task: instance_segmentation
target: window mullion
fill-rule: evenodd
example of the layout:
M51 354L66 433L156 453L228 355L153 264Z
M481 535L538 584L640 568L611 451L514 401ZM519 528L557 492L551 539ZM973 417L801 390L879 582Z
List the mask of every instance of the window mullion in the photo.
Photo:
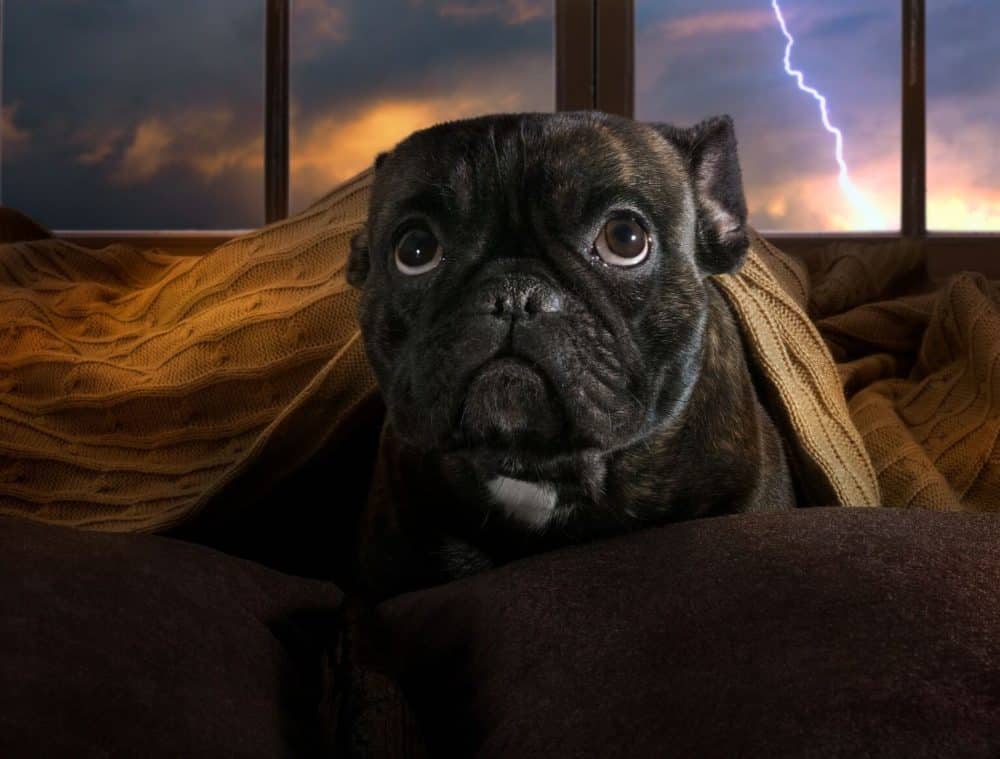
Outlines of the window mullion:
M902 166L901 233L907 237L926 237L926 56L925 33L926 5L924 0L902 0Z
M634 114L634 60L635 56L634 33L634 0L596 0L595 43L596 52L595 101L597 109L631 118Z
M267 223L285 218L288 213L289 171L289 57L290 35L290 0L266 0L265 101L265 214Z
M556 107L558 111L594 109L595 105L595 0L556 0L555 44L556 64Z

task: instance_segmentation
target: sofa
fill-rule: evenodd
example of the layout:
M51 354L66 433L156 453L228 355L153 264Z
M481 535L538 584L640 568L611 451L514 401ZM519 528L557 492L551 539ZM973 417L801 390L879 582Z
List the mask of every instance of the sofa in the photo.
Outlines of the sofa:
M9 757L434 756L533 757L996 757L1000 752L1000 525L993 515L885 509L817 508L785 514L737 515L671 525L523 560L481 575L390 599L372 609L356 604L331 582L289 575L202 545L160 536L103 534L0 518L0 650L0 755Z

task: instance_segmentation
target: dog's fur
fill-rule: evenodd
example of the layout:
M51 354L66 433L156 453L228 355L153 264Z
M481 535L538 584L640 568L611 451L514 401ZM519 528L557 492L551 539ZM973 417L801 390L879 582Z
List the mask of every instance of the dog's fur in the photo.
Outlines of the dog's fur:
M348 279L363 291L360 316L366 349L389 412L381 455L383 489L375 492L362 521L360 560L372 589L381 594L438 582L550 547L673 520L744 511L788 509L795 505L791 479L779 435L758 398L733 316L709 275L737 271L747 252L746 211L732 123L728 117L713 118L689 129L637 122L594 112L492 116L447 123L415 133L377 161L368 224L352 245ZM652 247L646 259L632 268L609 265L594 254L594 241L611 212L627 211L644 224ZM401 225L417 220L431 229L444 249L440 266L410 277L395 268L394 249Z

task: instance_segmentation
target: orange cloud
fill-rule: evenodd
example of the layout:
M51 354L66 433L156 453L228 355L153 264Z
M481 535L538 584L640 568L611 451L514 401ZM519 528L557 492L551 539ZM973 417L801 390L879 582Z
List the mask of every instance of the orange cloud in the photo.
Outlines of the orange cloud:
M747 184L746 192L751 221L765 231L827 232L872 231L866 224L863 214L848 201L838 184L836 173L826 175L806 176L779 184ZM979 184L971 176L975 170L966 162L957 160L929 172L927 207L929 229L942 232L1000 231L1000 189ZM884 224L877 231L890 231L899 229L900 168L894 158L856 167L852 176L862 195L875 207Z
M552 109L552 59L545 53L507 58L496 65L479 68L472 75L458 79L464 88L443 80L440 94L425 96L382 95L346 109L304 112L293 100L291 118L290 170L294 209L300 207L371 164L379 151L389 149L412 132L435 123L486 113ZM263 131L249 136L230 109L220 107L159 114L147 117L128 129L82 132L73 138L80 147L76 160L86 164L102 164L115 184L131 185L152 181L170 167L184 167L208 181L230 170L261 170L263 166Z
M953 187L928 193L928 228L937 231L1000 231L1000 192L977 187L974 192L969 188Z
M303 113L300 107L293 103L291 124L290 167L293 211L328 191L338 183L371 165L378 152L389 149L412 132L439 122L488 113L552 109L553 86L551 58L543 54L537 56L524 55L505 60L495 66L478 69L463 79L464 87L442 86L441 94L418 97L391 95L376 97L349 110Z
M966 103L949 111L935 107L932 101L928 121L930 129L928 136L928 187L927 210L929 229L943 231L1000 231L1000 189L996 182L996 173L1000 168L1000 156L995 127L986 121L968 123L963 115L970 112L989 113L997 106L984 110L981 104Z
M74 141L90 147L77 156L76 160L80 163L86 165L95 165L103 162L111 157L117 144L124 134L122 130L115 129L103 134L90 132L77 135Z
M296 0L293 5L294 22L292 26L294 37L291 49L295 59L311 59L321 53L326 46L340 44L348 39L348 27L346 14L343 8L330 0Z
M887 231L899 229L899 167L895 155L877 161L855 166L851 176L863 201L874 210L875 215L881 219L881 225L874 227L867 222L864 210L851 201L839 185L836 170L821 174L805 174L780 183L748 182L745 187L750 220L763 231L824 232L847 231ZM769 221L759 221L766 217Z
M233 135L236 130L235 115L224 107L212 110L204 110L186 114L182 118L179 128L185 148L183 153L176 156L177 162L186 162L207 179L211 179L230 169L263 169L263 155L264 141L263 134L241 142L233 140Z
M241 142L232 140L235 115L225 108L181 112L168 116L154 116L141 121L132 131L121 157L116 160L110 177L114 183L125 185L145 182L152 179L167 166L178 165L192 169L206 179L212 179L228 169L260 169L263 165L263 136ZM119 137L114 132L96 140L92 148L77 157L83 163L95 163L108 160Z
M955 107L953 121L930 112L928 143L928 189L927 204L928 228L934 231L1000 231L1000 190L994 178L1000 161L1000 152L992 124L964 122L966 112L983 112L972 107L965 109ZM745 188L751 221L767 231L831 232L873 230L866 222L864 214L849 200L838 184L835 167L821 174L798 174L780 181L767 182L767 163L757 161L753 173L744 173ZM897 150L891 150L884 157L874 160L851 162L851 177L860 193L882 219L879 230L892 231L899 229L901 169ZM751 156L743 155L745 168Z
M659 25L659 31L665 36L674 40L711 35L729 34L748 31L754 31L774 25L776 21L772 11L768 9L721 11L701 13L673 19Z
M496 17L509 25L518 25L552 15L553 4L551 0L493 0L493 2L478 2L473 4L458 2L444 2L438 6L438 14L443 18L454 19L461 22L478 20L489 17Z
M358 113L344 119L333 113L311 120L305 132L295 132L290 169L293 174L308 171L324 175L332 182L345 178L368 166L378 152L394 144L415 130L433 122L437 113L441 111L439 104L425 100L372 102Z
M175 140L174 134L160 119L153 117L142 122L136 127L131 142L126 150L118 168L111 177L114 181L123 184L129 184L147 181L155 175L167 161L167 152Z
M370 102L353 114L345 115L330 113L312 119L304 129L293 130L290 163L291 182L297 201L292 206L298 206L330 189L338 183L369 166L379 152L390 148L414 131L441 121L490 110L487 102L458 96L427 99L387 99Z
M15 154L21 146L26 145L30 138L29 132L25 129L18 127L14 121L18 107L16 103L0 108L0 137L3 141L3 148L9 156Z

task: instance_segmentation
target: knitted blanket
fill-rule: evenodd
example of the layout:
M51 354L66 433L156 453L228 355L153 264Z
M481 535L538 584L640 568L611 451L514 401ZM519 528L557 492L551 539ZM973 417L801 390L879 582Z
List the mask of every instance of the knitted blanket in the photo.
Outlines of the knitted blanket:
M297 216L228 242L203 257L176 256L118 245L94 252L54 238L0 246L0 511L48 522L109 531L155 531L169 528L220 502L247 502L337 438L341 424L374 388L355 319L357 295L342 275L350 239L366 215L369 177L362 174Z
M808 262L813 284L809 292L808 309L836 361L852 419L875 466L885 506L947 510L1000 511L1000 281L990 281L978 273L961 273L942 283L931 283L924 277L924 253L920 245L885 244L882 249L862 253L847 243L829 245Z
M364 172L293 218L242 236L197 259L116 245L96 252L51 239L0 245L0 513L107 531L155 531L174 526L224 501L257 496L343 434L345 418L376 389L365 359L355 316L357 297L343 277L350 236L364 223L370 175ZM770 407L789 442L794 466L808 504L996 509L1000 480L997 434L1000 423L1000 293L996 285L966 274L933 293L883 299L893 283L920 263L909 251L891 251L874 263L842 250L807 267L755 236L747 264L739 273L716 278L740 320L752 360L758 365Z

